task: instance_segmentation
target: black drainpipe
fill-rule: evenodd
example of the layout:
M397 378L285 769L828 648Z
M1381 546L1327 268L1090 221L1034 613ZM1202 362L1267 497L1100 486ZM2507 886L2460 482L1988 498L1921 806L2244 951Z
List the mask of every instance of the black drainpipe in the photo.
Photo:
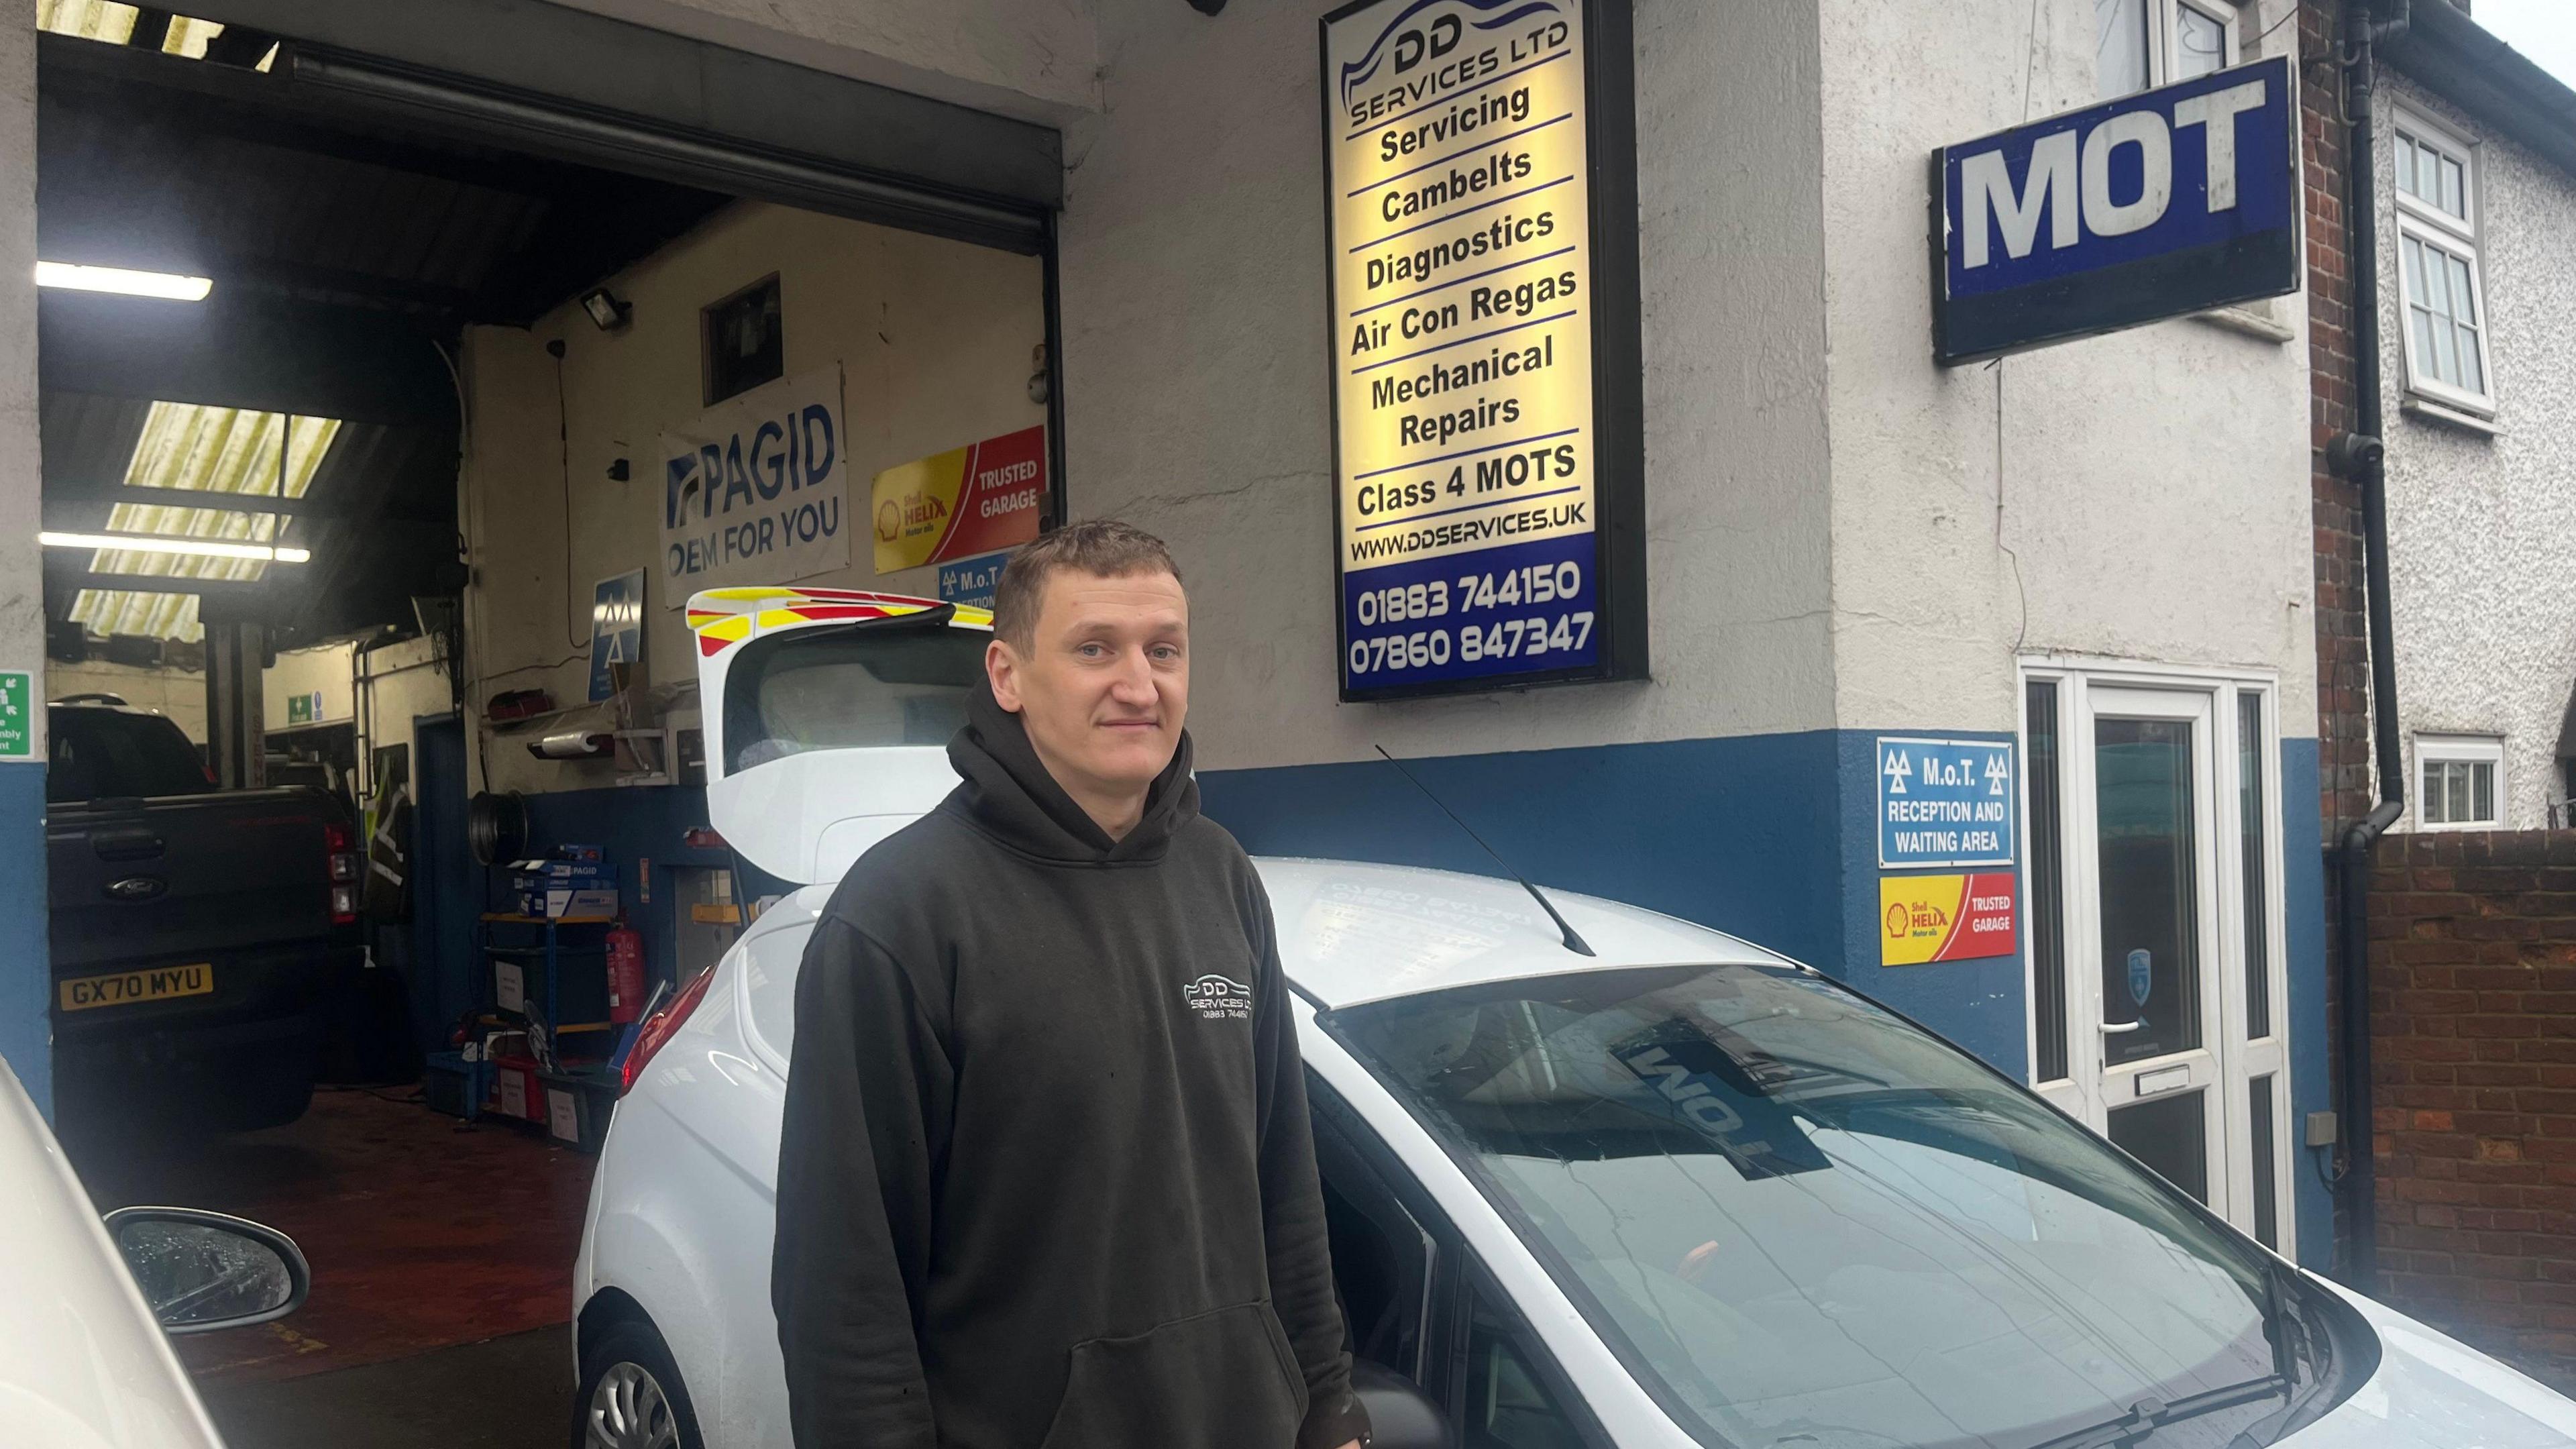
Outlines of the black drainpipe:
M2342 1187L2349 1242L2347 1282L2361 1291L2373 1291L2376 1275L2373 1091L2369 996L2368 888L2375 842L2403 814L2405 779L2397 714L2384 483L2374 135L2375 45L2406 32L2410 0L2347 0L2343 14L2347 184L2345 211L2357 398L2355 431L2333 437L2325 453L2330 472L2361 484L2372 724L2380 800L2369 814L2346 830L2340 843L2339 975L2343 1005Z

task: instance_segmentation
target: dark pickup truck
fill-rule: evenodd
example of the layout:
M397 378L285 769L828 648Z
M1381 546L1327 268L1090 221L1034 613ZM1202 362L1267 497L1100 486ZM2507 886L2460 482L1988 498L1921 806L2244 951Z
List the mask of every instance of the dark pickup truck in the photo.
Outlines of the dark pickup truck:
M104 701L51 704L46 822L56 1087L66 1117L129 1118L174 1128L245 1130L293 1121L309 1103L330 990L357 962L361 862L350 812L336 796L308 786L219 791L184 733L166 717Z

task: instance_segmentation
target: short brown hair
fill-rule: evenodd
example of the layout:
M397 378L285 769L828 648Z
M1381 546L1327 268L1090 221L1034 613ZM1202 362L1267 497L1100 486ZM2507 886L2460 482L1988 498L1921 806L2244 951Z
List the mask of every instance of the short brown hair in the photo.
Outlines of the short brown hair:
M1164 572L1180 583L1181 574L1162 540L1128 523L1112 519L1094 519L1071 523L1045 534L1012 555L995 586L994 625L996 633L1022 652L1031 648L1047 580L1059 570L1071 570L1099 577L1126 577Z

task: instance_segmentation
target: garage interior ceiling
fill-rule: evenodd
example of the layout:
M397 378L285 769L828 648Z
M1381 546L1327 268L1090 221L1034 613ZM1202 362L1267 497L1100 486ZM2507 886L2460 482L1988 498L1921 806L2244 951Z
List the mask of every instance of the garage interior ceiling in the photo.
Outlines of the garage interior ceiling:
M462 423L454 358L466 326L524 326L684 234L736 195L1039 253L1062 189L1061 140L1053 130L569 9L514 0L199 0L197 18L99 0L39 0L37 237L42 260L212 278L204 301L176 302L46 288L38 299L46 528L93 533L116 525L256 540L273 531L312 552L311 563L258 570L47 550L48 618L188 634L203 610L267 620L283 645L413 622L412 599L462 587L453 502ZM254 513L173 506L164 491L246 491L258 469L208 460L173 473L137 454L159 405L194 405L188 428L255 433L281 415L336 420L303 489ZM187 597L159 592L173 573L190 574Z
M524 325L677 237L730 199L716 192L525 155L361 115L298 88L277 68L274 38L175 17L163 33L153 18L103 0L45 0L40 12L38 244L45 260L208 276L215 290L199 304L47 289L39 298L46 528L268 541L274 532L312 551L312 563L288 565L102 550L46 552L47 613L98 633L197 638L201 606L244 609L310 639L413 621L412 596L452 592L456 565L454 490L460 423L452 359L466 325ZM281 511L216 510L168 504L164 491L278 494L276 432L288 414L298 419ZM191 578L189 594L154 589L157 578Z
M149 402L125 475L124 487L299 499L305 496L341 425L340 421L184 403ZM85 588L76 596L68 615L96 634L201 640L198 596L155 591ZM111 533L271 543L302 540L280 537L278 515L170 504L119 502L112 506L105 527ZM96 574L258 582L270 566L267 561L103 549L95 551L88 570ZM292 438L281 459L281 438Z

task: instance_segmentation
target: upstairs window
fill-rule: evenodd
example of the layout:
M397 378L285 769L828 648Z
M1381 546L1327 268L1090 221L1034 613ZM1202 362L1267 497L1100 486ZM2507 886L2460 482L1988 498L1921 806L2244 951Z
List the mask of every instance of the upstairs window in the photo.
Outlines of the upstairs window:
M2418 736L2416 742L2418 784L2417 819L2420 828L2493 828L2500 825L2503 778L2502 742L2498 737Z
M710 406L783 376L783 337L779 277L773 275L702 310L702 329L706 402Z
M2404 356L2409 390L2433 401L2489 418L2495 413L2480 270L2476 152L2470 143L2418 116L2401 112L2395 122L2392 155Z
M2235 8L2221 0L2093 0L2098 93L2101 99L2114 99L2156 86L2209 74L2235 62L2237 45Z

